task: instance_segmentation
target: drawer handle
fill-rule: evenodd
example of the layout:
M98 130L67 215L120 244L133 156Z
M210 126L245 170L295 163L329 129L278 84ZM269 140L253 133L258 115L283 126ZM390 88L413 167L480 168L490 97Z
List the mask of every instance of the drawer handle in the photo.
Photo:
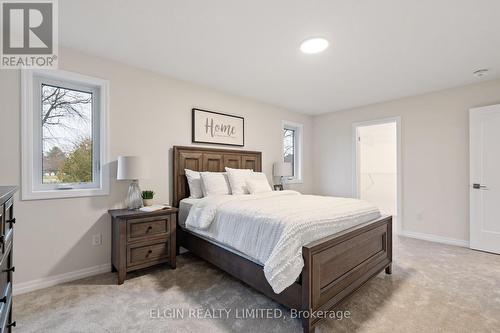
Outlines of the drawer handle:
M15 272L15 266L11 266L13 267L3 270L3 272Z
M7 223L14 224L16 223L16 218L11 218L13 219L7 220Z
M16 321L13 322L8 324L7 323L7 327L10 327L8 328L12 327L16 327Z
M146 231L146 232L150 232L148 231L152 230L152 226L150 225L149 225Z

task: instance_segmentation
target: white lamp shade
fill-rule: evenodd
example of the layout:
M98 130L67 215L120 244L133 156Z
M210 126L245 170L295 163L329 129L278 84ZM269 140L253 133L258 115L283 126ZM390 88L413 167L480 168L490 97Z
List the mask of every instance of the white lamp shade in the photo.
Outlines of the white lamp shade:
M292 163L286 162L275 162L273 165L273 175L277 177L286 177L293 176L293 174Z
M117 180L136 180L141 179L148 178L148 167L145 159L141 158L137 156L119 156L117 166Z

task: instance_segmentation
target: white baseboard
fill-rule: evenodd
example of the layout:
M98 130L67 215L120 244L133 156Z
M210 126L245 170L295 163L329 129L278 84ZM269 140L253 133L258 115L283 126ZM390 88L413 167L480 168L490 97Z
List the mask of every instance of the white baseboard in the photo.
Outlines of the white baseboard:
M421 233L403 230L402 229L399 233L400 236L423 240L440 243L450 245L462 247L469 247L469 242L465 240L443 237L430 234Z
M111 271L111 263L106 263L108 264L99 265L79 270L61 274L55 275L21 283L13 283L13 294L18 295L32 291L53 286L59 284L76 280L98 274L109 272Z

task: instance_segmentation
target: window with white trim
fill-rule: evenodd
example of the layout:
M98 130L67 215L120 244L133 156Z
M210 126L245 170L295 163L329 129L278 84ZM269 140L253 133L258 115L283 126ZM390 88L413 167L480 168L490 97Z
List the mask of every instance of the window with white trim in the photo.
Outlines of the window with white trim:
M69 72L53 70L32 70L22 72L22 99L23 104L22 117L22 143L23 155L22 196L23 200L102 195L109 194L109 181L107 175L103 170L103 165L106 160L106 145L107 81Z
M287 162L292 164L292 171L293 175L286 178L287 183L302 183L302 138L303 126L304 125L287 121L283 121L283 161Z

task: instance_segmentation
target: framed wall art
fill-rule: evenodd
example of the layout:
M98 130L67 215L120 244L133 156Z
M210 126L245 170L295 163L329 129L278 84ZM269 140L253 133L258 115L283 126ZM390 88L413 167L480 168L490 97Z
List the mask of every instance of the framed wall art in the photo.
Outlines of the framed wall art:
M239 116L232 115L211 111L193 108L192 111L192 143L204 143L235 146L244 146L244 118Z

